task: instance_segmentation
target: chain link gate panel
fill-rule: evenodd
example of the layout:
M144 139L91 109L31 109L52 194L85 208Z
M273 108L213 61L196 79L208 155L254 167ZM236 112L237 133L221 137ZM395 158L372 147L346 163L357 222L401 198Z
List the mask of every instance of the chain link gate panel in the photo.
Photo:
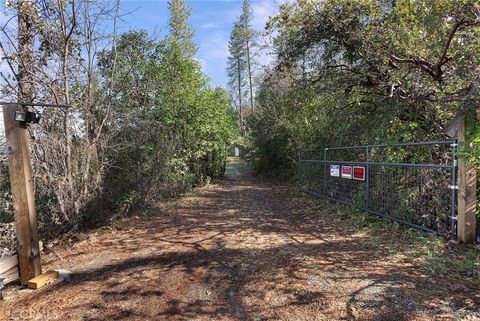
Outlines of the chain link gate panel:
M432 141L425 142L385 145L371 145L301 150L299 157L299 184L303 191L340 203L349 205L375 215L390 219L417 229L442 235L448 235L452 238L456 238L456 141Z

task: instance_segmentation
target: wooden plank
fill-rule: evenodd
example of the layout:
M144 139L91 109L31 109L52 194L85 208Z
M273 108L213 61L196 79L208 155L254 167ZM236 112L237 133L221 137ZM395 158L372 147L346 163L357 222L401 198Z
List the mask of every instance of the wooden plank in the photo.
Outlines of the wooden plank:
M458 196L457 200L458 204L457 223L457 235L460 242L467 243L474 243L476 236L476 180L477 174L475 168L466 164L464 160L459 159L458 164ZM466 128L466 123L464 118L458 129L458 141L460 145L464 144L466 140L465 136Z
M5 257L0 259L0 275L1 275L13 268L18 266L18 256L16 255L11 256Z
M4 282L5 285L9 283L13 282L19 279L19 273L18 266L15 266L9 270L5 272L0 274L0 278L4 278L5 279Z
M51 270L39 275L32 279L28 281L28 288L35 289L41 288L42 287L55 281L59 278L59 273L60 272Z
M41 273L40 256L36 218L32 173L28 140L28 130L21 127L20 123L14 120L15 111L22 111L23 107L16 105L4 105L3 108L6 142L6 152L8 160L11 187L16 227L16 232L19 245L18 252L18 257L20 273L22 284L26 285L29 280Z
M0 260L0 278L1 278L5 279L3 284L7 284L11 282L15 281L19 279L18 263L18 258L17 254L12 256L5 257L1 259Z

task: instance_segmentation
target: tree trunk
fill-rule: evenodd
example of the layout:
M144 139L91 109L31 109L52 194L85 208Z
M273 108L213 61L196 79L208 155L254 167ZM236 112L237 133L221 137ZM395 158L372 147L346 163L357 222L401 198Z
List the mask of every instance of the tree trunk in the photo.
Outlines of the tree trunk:
M72 170L72 135L69 123L69 109L66 109L63 121L64 132L65 136L65 156L66 170L65 177L67 181L66 184L68 190L66 194L68 198L68 202L74 202L75 197L74 196L75 193L74 188ZM68 73L67 62L69 54L68 42L65 46L63 57L63 69L62 69L64 97L66 105L70 105L70 99L68 83ZM63 213L65 220L70 221L68 210Z
M252 111L254 110L253 94L252 75L251 68L250 49L250 45L248 40L248 38L246 42L247 50L247 60L248 68L249 82L250 96L250 100Z
M76 1L71 1L71 8L72 12L68 13L63 7L63 5L59 5L59 16L63 33L62 71L63 85L63 94L66 105L70 106L69 72L68 67L71 52L70 41L75 29L77 20L76 5ZM74 177L73 172L74 170L78 171L78 165L73 168L72 145L72 130L69 122L70 112L70 108L66 108L63 121L65 148L65 162L66 166L65 173L66 184L67 190L65 194L70 208L73 203L73 207L74 213L78 215L79 211L78 204L78 195L73 178ZM65 220L70 221L68 210L63 213ZM71 22L67 24L67 14Z
M241 75L240 60L241 59L237 58L237 73L238 85L239 105L239 111L240 129L242 137L245 133L244 132L243 122L242 107L242 103L241 84Z

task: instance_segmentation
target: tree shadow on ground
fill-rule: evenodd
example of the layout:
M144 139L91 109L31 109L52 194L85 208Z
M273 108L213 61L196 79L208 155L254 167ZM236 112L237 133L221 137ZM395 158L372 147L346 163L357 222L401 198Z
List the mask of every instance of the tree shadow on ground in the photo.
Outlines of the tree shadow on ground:
M450 310L463 309L466 314L473 314L479 307L478 302L471 305L461 302L472 296L465 291L453 292L444 284L410 264L406 264L392 255L378 252L368 239L369 235L357 233L349 223L327 220L309 205L306 197L290 193L287 188L247 180L242 182L225 181L220 185L201 190L187 198L169 215L153 218L140 218L110 238L106 233L95 243L98 263L89 257L86 264L75 269L70 283L61 283L41 290L18 304L25 305L35 302L38 308L49 309L63 307L58 319L81 316L85 320L152 320L415 320L438 315L439 298L450 301ZM73 258L86 257L87 253Z

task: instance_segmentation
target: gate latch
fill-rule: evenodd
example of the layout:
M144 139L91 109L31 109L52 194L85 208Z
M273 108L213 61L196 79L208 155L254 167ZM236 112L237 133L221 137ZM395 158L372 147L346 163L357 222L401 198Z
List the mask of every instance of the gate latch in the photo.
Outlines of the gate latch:
M449 190L450 189L454 189L458 190L458 185L448 185Z

